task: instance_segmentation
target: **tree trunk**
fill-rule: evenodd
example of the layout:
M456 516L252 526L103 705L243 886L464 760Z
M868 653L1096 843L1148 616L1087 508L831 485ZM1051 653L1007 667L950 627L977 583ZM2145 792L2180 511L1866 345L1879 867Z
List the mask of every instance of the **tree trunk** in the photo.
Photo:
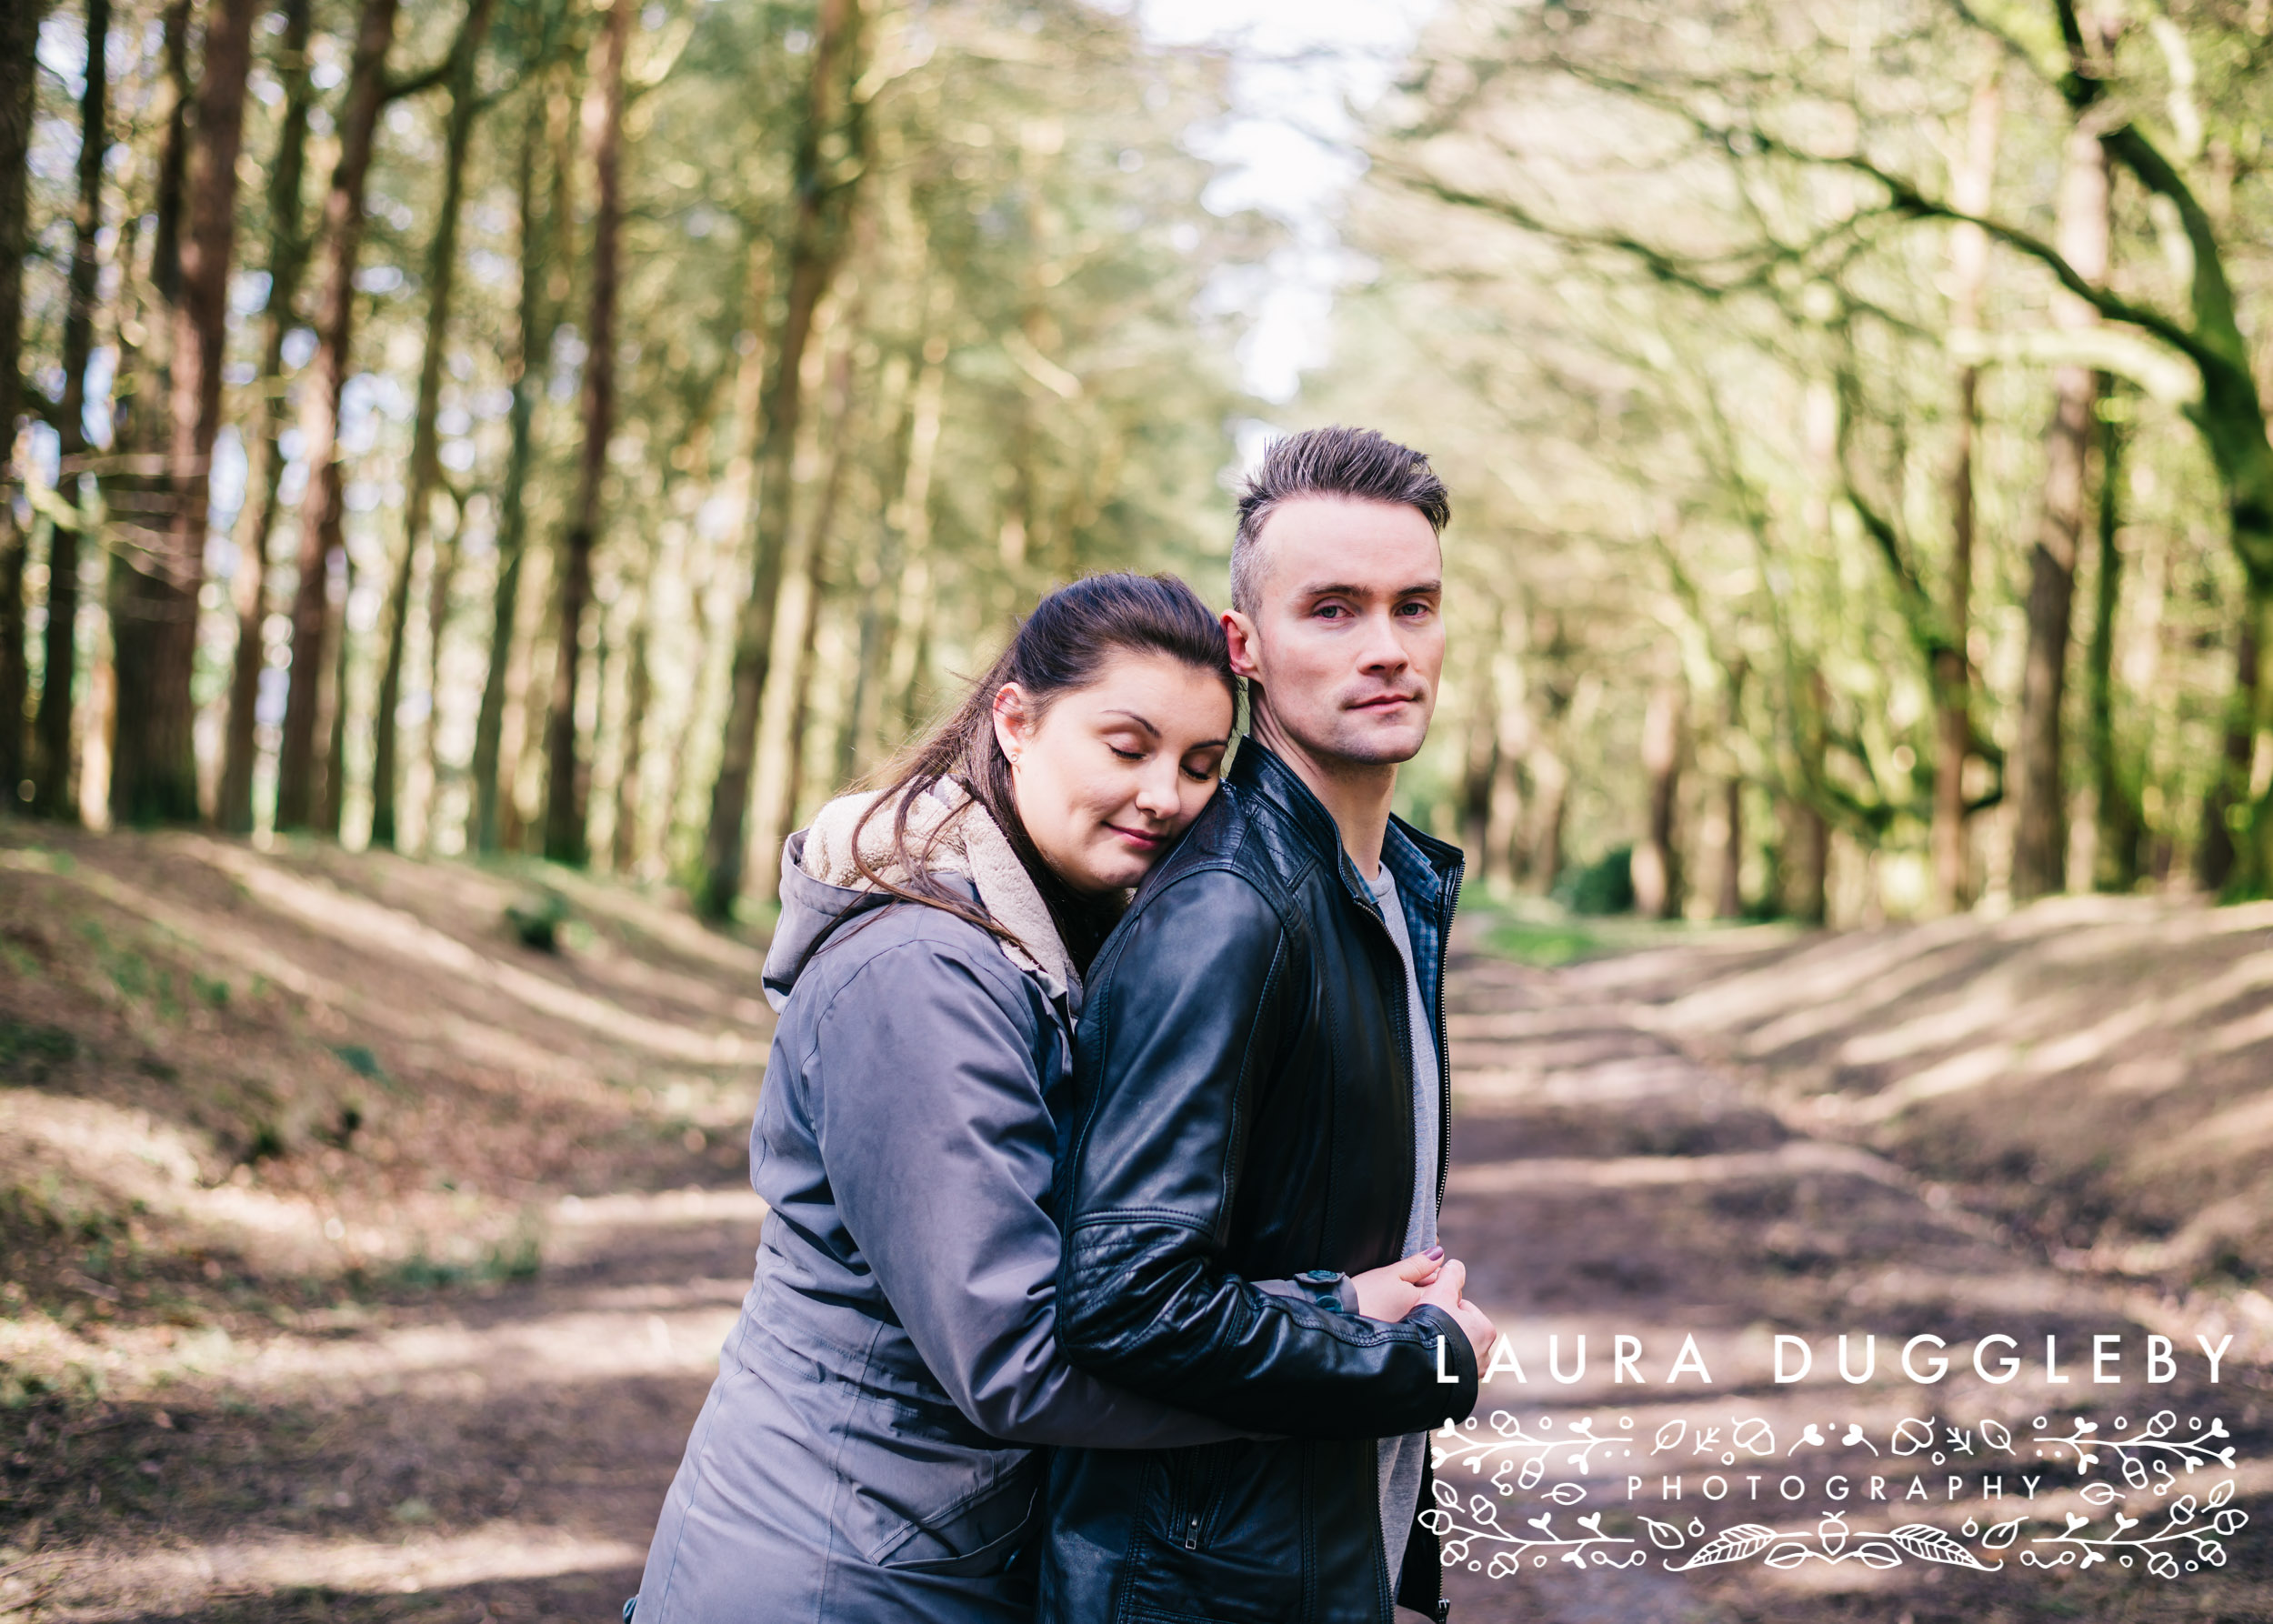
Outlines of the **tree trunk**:
M117 646L118 698L110 790L111 815L116 823L195 822L199 815L192 689L208 520L211 454L218 432L243 115L257 0L214 0L208 9L186 196L188 231L183 238L170 359L168 466L169 520L162 545L147 553L135 549L121 554L115 611L125 625Z
M877 490L884 511L875 547L864 550L856 572L860 598L851 687L842 714L833 757L836 780L840 786L851 782L867 756L876 699L880 688L890 633L887 617L899 571L901 535L892 497L905 483L912 420L909 356L896 352L886 358L879 388L882 422L887 425L887 459Z
M14 807L24 774L28 673L25 631L25 576L27 538L16 525L14 503L5 491L11 476L20 408L23 269L30 242L28 221L28 164L38 72L35 57L39 27L46 6L36 0L13 0L0 17L0 805Z
M850 93L862 70L861 7L853 0L821 0L812 49L813 62L794 166L796 206L789 234L786 306L768 363L770 371L756 464L758 501L755 525L752 587L739 619L721 760L707 821L697 911L715 921L730 917L742 887L756 745L790 520L790 467L800 413L802 356L816 308L831 284L842 256L846 221L861 167L862 120ZM825 146L832 135L845 139L850 150L841 161L824 157Z
M1534 746L1534 733L1524 669L1526 617L1519 606L1503 610L1499 651L1492 662L1493 707L1496 718L1495 761L1483 850L1477 860L1484 879L1498 887L1519 885L1528 863L1524 827L1527 807L1522 768Z
M315 831L336 840L342 831L346 786L345 744L350 705L351 660L350 616L356 575L355 558L343 546L338 553L342 566L342 589L339 601L330 615L332 663L323 714L325 717L327 744L320 771Z
M2085 366L2063 366L2054 373L2055 409L2045 436L2047 469L2028 604L2028 632L2015 760L2016 823L2011 886L2014 898L2024 901L2065 888L2068 842L2063 762L2063 716L2077 557L2083 523L2097 396L2097 375ZM2106 275L2109 241L2109 175L2107 152L2097 135L2079 126L2068 135L2058 215L2059 248L2079 274L2095 282ZM2055 321L2063 330L2077 331L2098 323L2097 313L2083 301L2062 294L2055 305Z
M189 118L188 38L192 0L167 0L160 19L163 72L153 90L152 105L136 122L143 128L163 127L151 207L152 228L146 294L138 287L135 270L143 213L131 208L121 226L114 330L119 347L112 405L112 446L117 475L105 481L105 507L122 534L144 527L138 521L164 511L157 484L145 470L163 464L166 430L160 406L167 396L167 348L174 330L170 314L179 286L179 232Z
M110 0L86 0L85 33L87 56L81 103L81 141L73 253L61 348L65 384L58 425L62 491L76 495L88 446L85 430L85 387L98 287L102 179L108 145L106 47L109 32ZM34 810L42 816L64 819L76 816L72 793L72 728L80 559L79 531L57 524L50 543L42 689L35 729L38 746ZM0 365L0 380L9 370Z
M2252 764L2251 718L2254 714L2259 660L2256 617L2250 605L2237 617L2234 687L2227 701L2218 766L2202 804L2200 828L2193 862L2197 885L2214 895L2222 892L2235 876L2238 852L2233 826L2242 807Z
M471 847L481 854L500 850L499 801L501 749L507 681L518 612L519 586L526 554L527 480L534 450L534 414L542 382L546 328L540 312L546 234L536 223L536 159L545 141L543 100L531 94L516 171L521 261L517 298L518 323L509 418L510 451L499 504L498 556L488 657L470 767L474 798Z
M863 328L861 312L857 308L844 321L845 336L831 359L831 397L827 421L828 463L805 540L805 564L791 627L790 701L780 774L773 806L764 809L758 847L761 852L774 853L793 827L803 792L806 744L820 612L830 576L830 555L845 483L856 446L863 443L866 424L855 386L855 354ZM777 890L778 867L770 864L761 869L756 884L761 899L772 900Z
M1493 684L1497 649L1470 666L1477 686L1467 717L1459 806L1459 825L1475 878L1487 879L1491 865L1487 854L1492 821L1494 788L1499 776L1497 696Z
M338 417L350 359L355 297L355 280L363 235L365 183L386 90L386 67L396 20L397 0L363 0L338 134L340 150L322 214L323 277L315 325L318 342L303 394L300 427L308 482L300 514L299 577L294 604L292 663L280 755L275 826L280 831L305 828L313 821L322 765L316 750L328 606L326 597L329 560L341 548L344 474L338 460Z
M544 849L548 860L575 864L586 862L587 768L577 749L577 688L583 616L591 595L592 555L597 541L607 449L614 424L618 239L621 211L620 163L624 104L624 62L632 0L613 0L600 37L592 98L585 108L586 132L596 184L590 316L583 383L585 431L576 506L564 540L557 614L558 627L547 742L547 787Z
M1785 905L1791 917L1804 924L1820 927L1827 922L1827 896L1829 827L1822 813L1806 801L1787 801L1781 869L1785 886Z
M1830 827L1823 810L1814 798L1825 780L1829 693L1820 671L1810 671L1794 684L1790 698L1797 713L1792 731L1795 747L1801 757L1797 776L1801 792L1787 802L1781 867L1787 912L1803 923L1818 927L1827 922Z
M1732 742L1741 736L1743 690L1749 672L1740 657L1727 667L1725 725L1730 742L1728 769L1722 785L1723 840L1715 917L1724 920L1741 919L1745 914L1742 881L1745 846L1743 816L1744 779Z
M917 383L908 470L902 498L905 546L899 599L892 625L894 638L888 693L894 735L879 754L894 754L916 723L928 654L930 618L934 606L930 549L932 525L930 489L942 425L947 345L936 333L926 342L924 370Z
M1978 421L1979 367L1969 364L1959 368L1957 387L1958 409L1950 481L1951 550L1945 596L1946 645L1935 654L1932 674L1937 698L1936 765L1931 839L1934 899L1937 912L1954 913L1968 906L1971 895L1965 769L1972 751L1971 668L1968 649L1975 539L1974 445ZM1977 88L1971 107L1966 158L1953 180L1953 201L1962 212L1978 217L1987 216L1991 201L2001 113L2001 87L1994 68ZM1989 259L1988 237L1978 226L1960 225L1952 230L1952 328L1965 333L1978 329Z
M111 547L105 597L112 630L111 734L106 751L105 817L110 817L121 776L120 756L136 751L119 726L136 701L124 691L147 678L135 669L143 627L129 547L154 560L165 558L175 506L171 488L172 372L182 266L181 225L190 141L191 92L189 38L194 15L193 0L170 0L160 15L160 51L163 67L145 126L164 128L155 178L147 296L139 300L139 321L121 320L119 375L125 379L113 407L113 444L118 474L105 484L105 506L113 529L128 546ZM123 316L135 283L132 255L122 257L119 295ZM129 326L139 327L138 344L125 344Z
M269 286L262 319L262 356L251 422L246 426L247 495L237 523L237 564L233 595L237 629L215 817L223 830L244 835L253 830L252 785L257 757L256 727L261 675L267 666L268 553L277 515L285 461L278 444L285 419L283 387L285 338L296 322L295 308L310 250L303 198L309 118L314 101L309 49L313 0L285 0L276 69L285 96L275 156L269 171L267 195Z
M1676 829L1682 747L1683 693L1677 682L1661 682L1651 693L1643 722L1641 755L1647 785L1647 836L1634 850L1632 867L1637 911L1647 917L1668 919L1679 917L1682 901L1682 872Z
M1543 896L1553 890L1564 866L1570 774L1559 752L1542 742L1534 751L1528 766L1537 806L1535 828L1527 844L1527 877L1530 889Z
M2248 583L2247 610L2256 660L2248 691L2250 740L2247 781L2250 798L2239 872L2250 896L2262 898L2273 886L2273 583L2258 577Z
M2125 762L2115 723L2114 667L2123 560L2119 546L2122 426L2110 408L2121 403L2111 396L2108 380L2103 375L2098 391L2104 402L2098 433L2100 453L2094 611L2088 667L2088 737L2097 811L2093 886L2102 892L2125 893L2135 889L2140 874L2145 827L2138 774Z
M430 545L432 499L439 474L439 398L456 266L456 248L466 159L481 104L476 94L475 72L493 0L473 0L452 50L446 81L448 91L442 194L425 271L428 297L406 504L406 536L386 606L386 640L375 724L371 846L392 849L396 846L398 816L397 720L413 576L419 553ZM438 627L429 627L438 654Z
M642 766L646 747L647 715L652 700L652 674L649 663L649 641L652 628L653 596L651 586L640 606L628 653L622 746L616 780L615 818L611 844L611 867L619 876L632 876L638 862L638 834L642 796Z

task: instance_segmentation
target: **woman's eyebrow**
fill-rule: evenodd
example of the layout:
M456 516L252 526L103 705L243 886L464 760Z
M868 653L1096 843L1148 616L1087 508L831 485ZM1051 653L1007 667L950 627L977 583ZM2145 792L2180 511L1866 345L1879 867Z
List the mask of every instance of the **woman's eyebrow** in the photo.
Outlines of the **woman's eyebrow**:
M1156 737L1159 737L1159 729L1147 718L1131 711L1116 709L1106 711L1103 715L1123 717L1133 722L1150 735Z

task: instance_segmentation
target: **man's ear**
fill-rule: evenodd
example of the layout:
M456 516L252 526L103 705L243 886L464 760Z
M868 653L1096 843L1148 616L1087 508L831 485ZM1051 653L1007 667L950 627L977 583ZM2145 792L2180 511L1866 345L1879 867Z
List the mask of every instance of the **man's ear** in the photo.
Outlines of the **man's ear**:
M1236 675L1251 679L1260 679L1262 673L1259 659L1259 636L1251 618L1237 608L1223 613L1220 617L1228 645L1230 663Z

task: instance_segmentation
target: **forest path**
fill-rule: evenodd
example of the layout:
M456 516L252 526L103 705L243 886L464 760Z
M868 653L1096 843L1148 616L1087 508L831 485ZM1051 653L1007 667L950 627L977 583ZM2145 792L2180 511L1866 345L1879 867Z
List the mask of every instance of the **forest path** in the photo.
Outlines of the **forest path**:
M696 1189L564 1203L538 1278L295 1319L290 1328L235 1339L218 1368L61 1422L26 1446L75 1456L63 1509L85 1532L5 1565L0 1615L43 1619L608 1619L636 1586L653 1519L743 1295L763 1204L746 1191Z
M2087 1273L1970 1204L2013 1195L1926 1178L1867 1145L1807 1130L1867 1118L1855 1084L1837 1112L1814 1097L1837 1053L1800 1079L1741 1052L1742 1036L1794 1022L1852 1046L1842 1021L1930 1022L1938 995L1958 997L1989 970L1966 965L1949 989L1914 975L1909 1003L1825 990L1826 961L1864 954L1920 957L1915 931L1863 941L1737 932L1687 947L1544 972L1472 954L1459 959L1447 1000L1457 1108L1443 1237L1470 1268L1468 1289L1508 1334L1525 1379L1498 1374L1445 1471L1467 1541L1447 1579L1456 1618L1475 1624L1691 1621L2273 1619L2273 1394L2253 1292L2213 1299ZM2237 1452L2236 1500L2253 1522L2225 1544L2226 1564L2159 1579L2119 1554L2085 1572L2023 1564L2035 1539L2062 1533L2069 1511L2098 1519L2083 1537L2109 1534L2108 1508L2078 1490L2112 1477L2140 1534L2161 1531L2180 1492L2208 1493L2215 1475L2183 1479L2162 1496L2120 1480L2120 1450L2084 1475L2068 1451L2037 1445L2086 1414L2134 1437L2171 1408L2179 1438L2219 1417ZM1851 1559L1871 1533L1918 1521L1962 1531L2029 1515L2000 1556L1972 1541L1987 1573L1880 1546L1886 1566ZM1739 1559L1667 1570L1737 1523L1802 1536L1817 1554L1771 1567L1757 1544ZM1951 1370L1932 1385L1901 1376L1902 1346L1918 1332L1944 1338ZM2008 1387L1974 1374L1971 1342L2008 1334L2025 1366ZM1806 1381L1776 1381L1776 1334L1802 1336L1813 1350ZM1867 1334L1877 1336L1874 1379L1856 1386L1837 1377L1842 1332L1859 1368ZM2175 1342L2177 1380L2147 1385L2148 1336ZM2116 1336L2118 1385L2091 1385L2093 1337ZM2214 1387L2193 1338L2237 1333ZM1576 1544L1583 1516L1633 1544ZM1643 1349L1619 1382L1609 1367L1621 1334ZM1886 965L1849 963L1853 987L1884 987ZM2095 1078L2066 1079L2070 1113L2083 1113ZM1685 1540L1671 1552L1652 1545L1643 1517ZM1707 1373L1672 1372L1689 1337ZM2045 1381L2046 1338L2057 1337L2058 1386ZM2131 1012L2148 1003L2153 977L2142 964ZM2010 1429L2011 1449L1993 1449L1984 1419ZM1887 1500L1871 1502L1870 1477L1883 1474ZM2012 974L2012 947L1987 956Z
M631 892L565 878L579 928L555 956L520 947L500 916L532 882L463 867L308 850L260 855L196 837L0 841L0 1239L10 1252L0 1322L0 1619L605 1620L636 1585L653 1519L744 1288L762 1208L741 1183L742 1145L767 1020L750 997L757 956ZM2199 1285L2206 1264L2259 1258L2253 1113L2272 1084L2266 912L2065 904L2009 919L1811 939L1747 930L1548 972L1517 967L1464 937L1449 993L1457 1104L1446 1231L1530 1378L1496 1378L1478 1422L1516 1412L1554 1474L1502 1499L1562 1530L1600 1510L1605 1549L1673 1515L1625 1480L1683 1478L1682 1518L1814 1529L1827 1474L1811 1464L1799 1502L1707 1503L1703 1473L1749 1474L1684 1439L1646 1464L1632 1444L1668 1423L1769 1428L1787 1465L1803 1430L1866 1426L1884 1450L1903 1417L2024 1423L2076 1410L2078 1387L1988 1388L1964 1366L1968 1338L2002 1330L2030 1358L2054 1334L2073 1378L2093 1334L2120 1333L2126 1377L2096 1416L2220 1418L2238 1446L2243 1529L2217 1573L1999 1570L1745 1561L1674 1576L1664 1564L1489 1572L1490 1540L1448 1577L1464 1620L2268 1618L2266 1326L2256 1291ZM2138 1386L2148 1333L2188 1348L2197 1328L2237 1337L2216 1389L2191 1352L2171 1387ZM1945 1335L1957 1368L1934 1388L1889 1378L1901 1338ZM1447 1477L1472 1497L1517 1450L1470 1433ZM1877 1381L1851 1388L1835 1375L1838 1332L1877 1333ZM1781 1388L1767 1377L1776 1331L1815 1342L1812 1381ZM1647 1386L1609 1381L1613 1337L1637 1337ZM2007 1510L1951 1501L1939 1486L1914 1519ZM2069 1469L2036 1504L2088 1512ZM1709 1379L1665 1381L1687 1336ZM1848 1503L1857 1544L1895 1511ZM1566 1481L1583 1502L1530 1505Z

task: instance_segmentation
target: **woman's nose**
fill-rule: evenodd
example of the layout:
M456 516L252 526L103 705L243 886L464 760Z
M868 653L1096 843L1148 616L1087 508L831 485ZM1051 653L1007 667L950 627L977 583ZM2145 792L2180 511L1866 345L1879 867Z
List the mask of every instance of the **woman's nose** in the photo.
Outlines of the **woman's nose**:
M1171 762L1165 764L1166 771L1157 767L1140 776L1136 800L1136 807L1146 815L1154 818L1166 819L1173 817L1179 804L1176 783L1177 764Z

